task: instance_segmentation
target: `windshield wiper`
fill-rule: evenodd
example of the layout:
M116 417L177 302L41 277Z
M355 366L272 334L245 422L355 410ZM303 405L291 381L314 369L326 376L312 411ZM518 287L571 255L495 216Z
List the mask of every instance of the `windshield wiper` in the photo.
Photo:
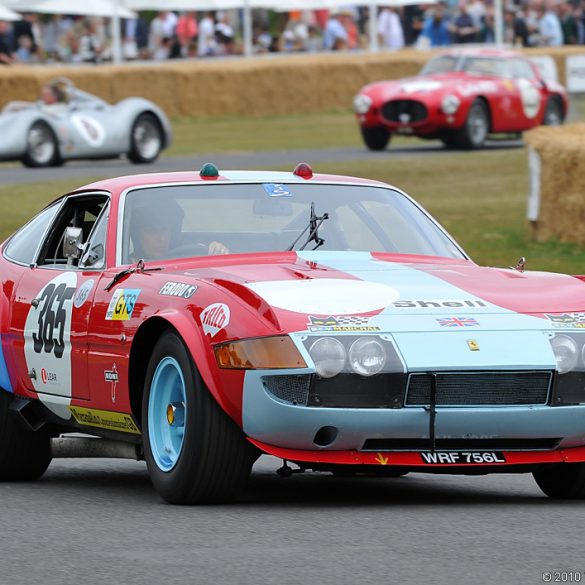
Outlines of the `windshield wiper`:
M324 244L325 240L318 235L318 230L319 228L325 220L329 219L328 213L323 213L323 216L318 217L315 212L315 206L314 202L311 202L310 215L309 223L306 227L290 246L287 249L287 251L292 251L297 243L308 230L309 234L307 239L299 249L300 250L304 250L307 245L312 241L316 243L315 247L311 250L315 250Z
M163 270L165 268L161 267L145 268L144 260L140 259L135 266L127 269L123 270L115 275L112 280L103 290L108 291L114 286L121 280L127 276L136 273L143 273Z

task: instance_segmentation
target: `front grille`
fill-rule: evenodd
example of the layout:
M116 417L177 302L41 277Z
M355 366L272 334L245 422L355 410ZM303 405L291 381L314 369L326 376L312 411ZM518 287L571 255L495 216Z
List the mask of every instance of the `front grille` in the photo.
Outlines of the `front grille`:
M308 399L311 377L310 375L276 375L272 376L264 376L261 380L266 391L274 397L283 402L295 405L306 405Z
M421 102L414 100L392 100L384 104L381 109L382 116L387 120L393 122L405 124L409 124L422 121L426 119L428 115L427 107Z
M444 439L438 438L435 442L435 449L439 451L533 451L552 450L556 448L561 439L557 438L524 439L512 438L478 439ZM430 447L429 439L388 438L390 439L367 439L362 447L362 451L428 451Z
M531 372L484 372L462 373L436 373L436 396L435 405L440 406L536 405L547 404L551 381L552 373L543 371ZM405 406L417 406L430 405L433 374L410 374L405 399Z

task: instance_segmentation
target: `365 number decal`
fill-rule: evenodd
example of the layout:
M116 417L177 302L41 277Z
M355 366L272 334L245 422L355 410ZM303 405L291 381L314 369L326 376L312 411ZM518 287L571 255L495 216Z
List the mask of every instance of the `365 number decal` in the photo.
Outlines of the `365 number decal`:
M75 292L75 288L69 287L64 283L57 285L50 283L43 291L38 303L43 305L38 318L38 331L32 335L34 344L33 345L35 353L40 353L44 350L45 353L54 353L55 357L61 359L64 351L64 335L67 322L67 313L64 308L64 303L68 300L72 299Z

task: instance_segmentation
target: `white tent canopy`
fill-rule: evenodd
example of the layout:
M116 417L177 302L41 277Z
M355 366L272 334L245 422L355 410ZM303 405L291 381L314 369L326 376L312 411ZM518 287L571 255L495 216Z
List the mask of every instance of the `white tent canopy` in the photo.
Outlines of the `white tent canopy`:
M122 6L120 2L116 0L92 0L84 2L80 1L64 0L12 0L10 3L10 9L20 12L30 12L48 14L65 14L85 16L92 16L111 17L117 12L118 16L122 18L131 18L135 16L133 12Z
M1 4L0 5L0 20L7 21L16 21L21 19L21 16L15 12L5 7Z

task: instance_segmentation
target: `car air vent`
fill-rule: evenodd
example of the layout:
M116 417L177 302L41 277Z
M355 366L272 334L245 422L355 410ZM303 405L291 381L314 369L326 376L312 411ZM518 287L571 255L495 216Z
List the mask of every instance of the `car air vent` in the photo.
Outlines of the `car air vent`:
M436 379L436 402L437 406L542 405L547 403L552 376L552 372L546 371L537 371L501 372L494 372L427 373L410 375L408 382L404 406L422 406L429 405L431 400L431 388L434 375Z
M387 120L396 123L409 124L424 121L428 116L428 112L427 107L423 103L416 100L392 100L384 104L381 109L382 116Z
M273 376L264 376L262 379L263 386L268 393L280 401L293 405L307 405L308 398L311 379L311 375L275 375Z
M524 451L554 450L560 442L561 438L541 438L535 439L513 438L478 439L442 439L438 438L435 442L435 449L442 451L513 451L517 450ZM387 439L366 439L361 451L427 451L431 448L429 439L389 438Z

